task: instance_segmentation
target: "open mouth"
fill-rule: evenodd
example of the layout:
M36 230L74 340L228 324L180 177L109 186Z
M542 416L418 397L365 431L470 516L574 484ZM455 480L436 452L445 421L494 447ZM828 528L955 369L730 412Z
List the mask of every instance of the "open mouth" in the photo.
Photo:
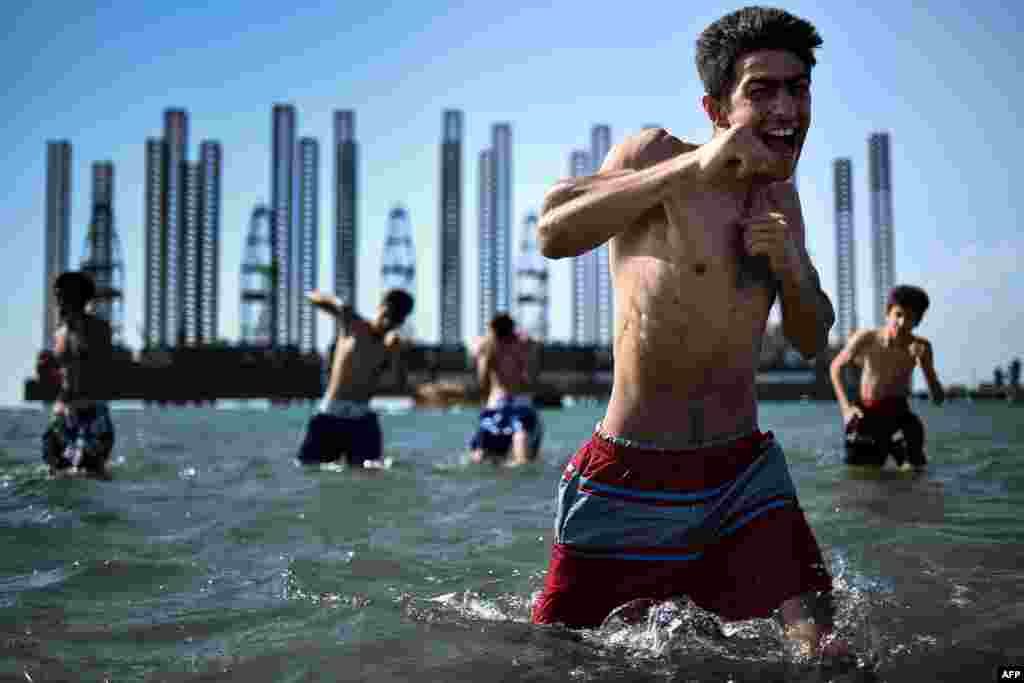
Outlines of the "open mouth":
M797 141L796 128L790 127L788 128L777 128L764 131L761 136L762 139L768 147L779 154L788 155L795 153Z

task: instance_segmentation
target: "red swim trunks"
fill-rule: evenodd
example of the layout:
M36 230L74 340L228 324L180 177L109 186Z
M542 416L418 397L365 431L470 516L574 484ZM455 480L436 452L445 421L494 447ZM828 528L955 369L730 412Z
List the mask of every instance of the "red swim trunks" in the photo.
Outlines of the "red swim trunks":
M832 584L816 541L799 506L784 455L770 433L758 433L723 446L676 452L645 450L615 444L595 434L570 460L558 485L554 546L543 592L533 606L533 623L563 623L570 627L597 627L616 607L638 598L666 599L686 595L698 605L729 621L768 616L786 600L799 595L829 593Z

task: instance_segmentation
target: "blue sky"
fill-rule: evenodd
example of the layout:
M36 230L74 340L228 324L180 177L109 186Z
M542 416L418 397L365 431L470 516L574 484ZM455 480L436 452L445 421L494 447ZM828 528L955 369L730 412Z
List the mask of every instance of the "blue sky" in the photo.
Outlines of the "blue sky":
M126 263L125 326L129 345L138 346L142 320L144 139L161 134L163 109L184 106L190 113L190 158L197 158L199 140L216 139L224 145L220 336L237 339L239 271L245 229L254 203L269 200L271 106L282 101L297 106L297 133L321 140L321 284L332 283L331 111L355 108L360 154L359 308L369 311L376 301L386 216L397 202L409 209L418 256L416 329L435 340L438 326L438 146L443 108L464 110L464 330L476 330L476 160L496 121L510 121L513 129L513 212L517 228L553 181L566 174L570 150L587 145L592 124L609 123L614 142L654 121L691 140L706 141L709 130L699 107L701 88L693 64L694 38L705 25L742 4L649 2L641 7L574 1L517 4L416 2L300 4L247 2L143 3L114 0L103 3L4 3L0 50L5 153L0 158L6 238L0 256L0 285L3 289L0 404L18 403L41 341L46 140L67 139L73 143L72 266L81 258L88 213L91 162L110 159L116 166L115 216ZM800 165L799 180L811 253L833 298L836 278L831 163L839 155L853 158L859 321L870 324L871 276L866 140L874 130L891 132L896 280L924 286L933 302L919 332L932 340L941 380L971 384L990 378L994 367L1024 353L1024 274L1020 231L1022 138L1018 129L1024 94L1020 86L1022 10L1017 2L854 3L792 2L783 7L814 22L825 41L813 77L813 122ZM569 263L551 262L552 336L569 337Z

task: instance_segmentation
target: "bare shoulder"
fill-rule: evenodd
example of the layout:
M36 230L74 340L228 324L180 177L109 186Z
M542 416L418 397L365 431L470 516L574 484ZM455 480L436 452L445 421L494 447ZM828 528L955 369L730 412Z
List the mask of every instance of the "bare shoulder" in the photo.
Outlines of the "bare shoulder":
M864 328L856 331L850 335L844 350L851 356L855 357L878 346L878 330L873 328Z
M405 345L405 341L397 331L391 331L386 334L383 341L385 348L396 351L401 349Z
M601 171L628 169L636 170L648 167L675 156L698 149L698 145L681 140L663 128L650 128L629 136L613 147L602 166Z
M919 336L914 335L912 339L912 344L917 345L923 349L930 351L932 350L932 345L930 341L926 338Z

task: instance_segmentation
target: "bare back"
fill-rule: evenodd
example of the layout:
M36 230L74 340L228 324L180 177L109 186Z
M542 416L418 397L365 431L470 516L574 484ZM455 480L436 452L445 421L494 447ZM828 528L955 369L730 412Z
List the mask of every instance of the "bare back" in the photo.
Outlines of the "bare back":
M107 364L112 354L112 335L110 325L104 320L91 315L84 315L74 324L65 323L57 331L55 337L55 358L61 370L60 405L83 408L104 397L104 387L106 380Z
M373 330L369 323L359 318L353 318L346 334L339 335L332 360L332 369L326 395L329 400L347 400L363 403L368 402L375 392L381 375L387 368L398 341L394 334L382 337Z
M528 391L530 382L529 371L529 342L518 338L507 340L488 339L481 351L481 362L485 363L489 387L488 404L492 406L504 399Z
M728 193L705 186L683 190L647 213L610 241L610 259L615 291L615 342L614 385L603 427L608 432L628 438L672 445L697 445L751 431L757 427L755 380L763 332L776 291L774 278L743 255L739 219L751 208ZM659 129L635 135L610 155L601 172L628 168L638 170L695 148Z

